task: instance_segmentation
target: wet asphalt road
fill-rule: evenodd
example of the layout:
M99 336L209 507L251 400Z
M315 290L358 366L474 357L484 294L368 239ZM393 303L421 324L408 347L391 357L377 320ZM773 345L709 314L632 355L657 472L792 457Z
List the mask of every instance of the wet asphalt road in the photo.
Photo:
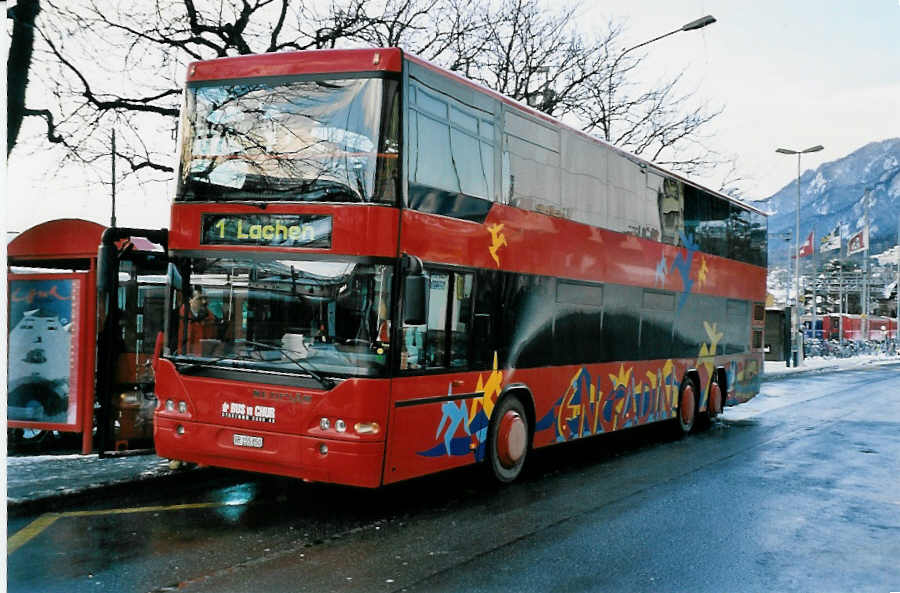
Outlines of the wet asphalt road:
M507 487L491 486L477 467L372 491L317 485L235 473L234 486L205 489L199 484L178 495L147 492L94 509L96 514L62 515L7 557L9 591L542 591L900 591L900 365L763 383L763 393L751 403L731 409L707 431L678 441L656 426L536 452L525 480ZM29 527L37 517L10 518L8 535Z

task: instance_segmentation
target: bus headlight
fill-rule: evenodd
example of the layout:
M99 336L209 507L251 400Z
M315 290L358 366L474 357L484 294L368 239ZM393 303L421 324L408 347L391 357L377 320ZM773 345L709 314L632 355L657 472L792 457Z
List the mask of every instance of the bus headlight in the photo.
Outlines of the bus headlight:
M174 400L170 399L167 399L165 405L166 411L167 411L171 412L175 410L175 404Z
M321 430L326 431L330 428L330 422L328 418L323 417L320 420L319 426Z
M347 427L345 421L341 419L337 419L335 423L335 429L340 433L342 433L346 431Z
M178 404L178 409L179 413L186 414L187 412L187 406L185 402L183 401L179 401Z

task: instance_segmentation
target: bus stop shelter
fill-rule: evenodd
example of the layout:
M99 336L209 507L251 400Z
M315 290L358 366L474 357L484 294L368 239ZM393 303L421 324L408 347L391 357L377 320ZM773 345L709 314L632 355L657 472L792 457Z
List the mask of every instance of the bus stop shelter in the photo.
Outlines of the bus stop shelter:
M96 283L98 247L106 227L89 221L77 219L60 219L37 225L17 236L8 246L8 368L7 401L8 428L35 431L53 431L82 433L82 454L92 451L92 434L97 328L97 294Z
M149 363L164 311L167 231L108 227L80 219L61 219L42 223L17 236L8 246L9 351L7 396L9 429L31 435L55 431L81 434L81 451L86 454L97 447L101 455L152 442L152 413L155 406L154 379Z

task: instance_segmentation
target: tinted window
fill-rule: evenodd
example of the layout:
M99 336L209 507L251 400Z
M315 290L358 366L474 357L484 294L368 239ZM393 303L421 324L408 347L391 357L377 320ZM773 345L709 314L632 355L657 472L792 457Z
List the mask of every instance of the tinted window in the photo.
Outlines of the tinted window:
M505 341L501 355L502 359L512 366L523 367L546 366L552 360L553 346L553 322L556 304L552 288L553 282L550 278L508 274L506 278L503 302L503 322L501 331Z
M761 214L750 212L751 227L750 234L751 249L750 251L752 259L750 263L763 267L767 267L767 217Z
M617 285L607 285L605 290L604 329L602 340L604 344L608 360L633 360L639 357L640 315L640 309L634 305L641 302L642 288Z
M557 313L554 331L554 340L555 344L554 357L557 364L568 364L608 360L608 356L603 337L603 286L561 282L557 283Z
M641 358L646 359L654 359L665 358L671 356L675 300L674 293L644 289L641 316L641 332L640 336Z
M735 205L731 203L730 208L729 228L730 234L729 250L728 257L741 261L752 262L754 259L751 249L751 212Z
M557 284L557 303L564 303L600 307L603 303L603 285L595 285L583 284L561 281Z
M723 344L723 352L727 354L737 353L741 353L747 350L750 337L750 325L749 302L729 299L726 306L727 314L727 322Z
M687 299L682 307L677 313L675 319L673 341L673 357L697 357L702 344L711 342L703 323L716 324L716 332L723 332L723 322L725 318L725 299L702 295L691 294Z

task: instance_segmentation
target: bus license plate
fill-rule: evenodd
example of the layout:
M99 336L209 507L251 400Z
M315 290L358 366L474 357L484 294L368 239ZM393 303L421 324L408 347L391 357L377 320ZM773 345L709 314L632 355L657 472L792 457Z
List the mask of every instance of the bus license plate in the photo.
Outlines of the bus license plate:
M239 434L233 434L233 444L236 446L258 448L263 448L263 438L261 437L251 436Z

